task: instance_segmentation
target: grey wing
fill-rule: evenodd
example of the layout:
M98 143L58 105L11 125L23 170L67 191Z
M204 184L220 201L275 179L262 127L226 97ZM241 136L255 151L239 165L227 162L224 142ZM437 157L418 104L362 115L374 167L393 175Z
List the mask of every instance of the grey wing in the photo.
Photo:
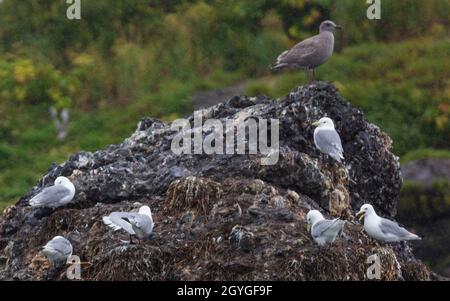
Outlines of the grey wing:
M45 249L57 252L66 256L70 256L72 254L73 248L70 242L66 239L62 239L56 238L57 239L53 239L46 244Z
M128 220L130 224L139 229L147 233L152 231L153 226L153 222L152 221L147 215L137 214L132 214L123 218L127 220Z
M325 232L329 230L335 225L337 220L321 220L315 224L312 230L312 235L315 239L316 238L324 234L325 234Z
M320 236L325 236L334 237L339 234L338 233L342 231L345 221L341 220L337 218L338 219L330 220L323 220L316 223L313 229L313 233L312 234L314 238L316 238Z
M61 200L70 195L70 190L62 185L54 185L56 186L51 186L43 189L40 193L33 197L29 202L31 206L36 207L57 207L60 205L62 205Z
M315 36L310 38L306 39L301 42L297 44L291 49L284 52L279 56L277 60L277 64L301 64L306 61L312 55L316 52L319 47L318 42L318 38L317 40Z
M411 233L404 228L400 226L396 222L383 218L382 217L380 225L380 228L383 233L383 234L387 235L389 234L394 235L400 238L405 238L415 234Z
M334 130L324 129L320 129L315 132L314 137L315 142L318 148L322 151L328 154L335 154L342 155L343 151L343 149L340 137L338 133Z
M113 224L112 225L108 223L105 219L103 219L105 223L106 224L112 227L116 230L121 229L123 229L130 234L134 235L135 233L133 229L131 224L125 220L123 219L129 217L134 214L133 213L125 212L113 212L108 216L109 222Z

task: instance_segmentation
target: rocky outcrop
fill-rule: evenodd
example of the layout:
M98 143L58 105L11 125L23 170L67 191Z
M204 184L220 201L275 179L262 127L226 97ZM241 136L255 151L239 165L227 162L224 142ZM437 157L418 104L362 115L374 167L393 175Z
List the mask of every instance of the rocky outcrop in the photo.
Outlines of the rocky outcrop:
M393 216L402 182L398 160L391 152L391 139L376 126L367 122L362 113L342 98L330 83L317 82L296 89L283 99L237 97L202 111L203 120L213 118L234 123L251 118L257 120L279 119L279 162L274 165L262 165L263 155L209 155L205 154L177 155L171 150L171 143L177 133L169 125L150 118L144 118L133 135L122 143L94 153L79 152L62 164L52 166L32 190L14 205L6 209L0 220L0 279L66 279L63 270L52 270L39 263L39 248L54 235L63 235L73 243L75 253L86 264L82 266L82 279L89 280L354 280L367 279L368 257L376 254L381 261L383 280L428 280L433 276L422 263L414 258L408 245L382 246L365 235L361 226L353 222L353 213L363 203L372 202L383 215ZM151 241L130 245L122 241L128 237L120 232L113 232L102 224L101 217L115 210L135 210L144 203L152 208L155 222L155 235ZM314 244L306 230L305 215L313 207L348 220L345 235L329 247L323 249ZM31 210L26 203L30 198L60 175L69 177L75 184L77 191L73 204L56 210ZM346 159L345 165L334 162L320 153L314 146L312 122L326 115L332 118L342 139ZM194 117L187 118L193 127Z

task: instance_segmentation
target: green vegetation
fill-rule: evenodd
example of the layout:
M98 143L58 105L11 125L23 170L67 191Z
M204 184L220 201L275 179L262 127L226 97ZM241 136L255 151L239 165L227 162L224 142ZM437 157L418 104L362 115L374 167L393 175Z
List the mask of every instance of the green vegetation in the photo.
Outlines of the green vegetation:
M398 209L400 213L399 218L403 220L403 222L410 224L418 224L423 226L428 222L433 222L434 219L446 218L450 213L450 181L447 179L442 179L440 180L436 180L428 186L412 181L405 181L402 190Z
M422 148L424 149L419 149L410 151L404 156L400 159L401 163L405 163L410 161L423 159L427 158L436 159L450 159L450 151L448 150L442 150L427 148Z
M408 159L428 155L448 157L450 129L449 22L450 2L440 0L404 0L383 2L382 20L370 21L365 18L366 1L338 0L104 0L82 1L82 21L69 21L66 17L66 1L42 0L4 0L0 5L0 208L15 201L35 184L52 162L61 163L72 153L82 150L93 151L112 143L119 143L133 131L139 119L144 115L170 120L187 114L193 109L189 98L195 91L223 87L241 81L247 81L247 93L281 96L306 80L301 72L271 76L268 67L280 52L317 31L318 24L324 19L333 19L346 29L336 37L338 52L329 63L319 68L320 79L334 81L343 94L393 137L396 153ZM57 141L57 132L49 113L50 107L71 109L69 135L65 142Z

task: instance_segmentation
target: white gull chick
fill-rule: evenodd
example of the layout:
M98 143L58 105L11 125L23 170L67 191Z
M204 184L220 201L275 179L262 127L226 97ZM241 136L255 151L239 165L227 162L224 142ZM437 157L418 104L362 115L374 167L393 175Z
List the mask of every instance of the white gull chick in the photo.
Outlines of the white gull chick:
M47 187L45 188L39 193L30 200L29 203L32 207L44 207L55 208L63 206L71 202L74 197L75 193L75 187L71 181L67 177L59 176L55 181L53 186Z
M317 210L310 210L306 216L307 220L307 226L308 232L310 232L315 242L320 246L324 246L328 244L333 242L338 234L342 231L345 221L338 219L329 220L325 219L321 213Z
M411 233L404 228L400 226L395 222L381 217L377 215L372 205L368 204L364 204L356 215L356 217L360 220L364 218L364 228L368 235L375 239L379 241L386 242L396 242L410 240L421 240L421 238L415 234Z
M327 117L323 117L318 121L313 123L313 126L317 126L314 132L314 141L316 148L320 150L323 153L330 156L335 160L339 162L344 159L343 153L343 149L340 137L335 128L333 121Z
M73 248L69 240L61 236L56 236L52 239L43 247L42 252L47 258L50 262L58 264L62 263L66 263L67 259L72 255Z
M141 239L145 239L150 237L152 233L154 225L151 210L148 206L141 206L138 213L128 212L113 212L108 216L103 217L103 222L110 227L116 231L122 229L130 234L130 243L132 243L131 236L134 235Z

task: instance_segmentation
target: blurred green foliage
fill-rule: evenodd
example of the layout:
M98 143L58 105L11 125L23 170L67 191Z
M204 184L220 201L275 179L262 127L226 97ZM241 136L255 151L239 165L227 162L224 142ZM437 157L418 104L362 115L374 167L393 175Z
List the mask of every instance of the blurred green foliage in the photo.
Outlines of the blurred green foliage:
M269 77L269 66L280 52L316 32L321 21L331 18L346 29L336 37L338 54L318 70L322 79L334 81L343 94L364 110L370 120L378 124L393 137L396 154L403 155L416 149L445 149L449 148L449 37L448 33L450 2L441 0L403 0L382 2L382 19L377 21L366 20L366 1L338 0L110 0L82 1L82 20L72 22L66 18L66 1L42 0L5 0L0 3L0 204L11 203L28 190L53 162L62 162L71 153L81 150L92 151L121 141L131 133L140 117L147 115L167 120L185 115L193 109L189 97L197 90L216 88L251 79L246 88L250 94L263 93L279 97L306 80L301 72ZM68 139L63 143L57 141L55 129L48 112L50 106L59 108L70 107L72 113Z
M401 194L401 200L399 203L399 216L405 223L412 224L425 224L439 218L446 217L450 214L450 181L447 179L442 179L440 180L436 180L428 186L424 186L420 183L412 181L405 181Z
M14 59L0 60L0 91L3 102L11 106L22 104L29 105L40 104L44 104L58 108L70 107L74 93L80 83L78 79L70 74L62 74L61 71L57 70L50 64L42 64L36 63L29 59Z
M420 148L418 149L412 150L408 152L405 156L401 157L400 163L404 163L409 162L414 160L418 160L427 158L434 159L450 159L450 151L448 150L442 149L424 148Z

